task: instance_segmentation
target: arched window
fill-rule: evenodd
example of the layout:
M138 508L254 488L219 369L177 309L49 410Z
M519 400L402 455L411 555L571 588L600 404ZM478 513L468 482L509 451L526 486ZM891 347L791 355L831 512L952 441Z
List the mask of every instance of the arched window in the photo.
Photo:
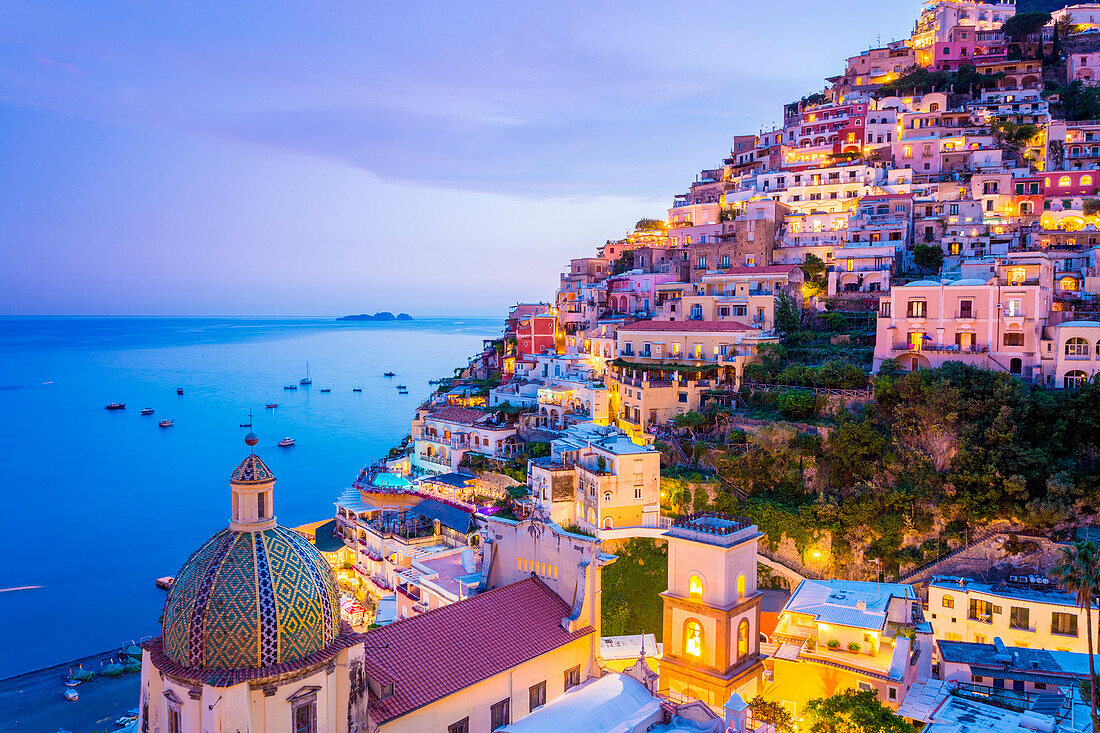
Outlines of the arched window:
M1068 176L1061 176L1058 181L1058 187L1069 187L1072 185L1071 178Z
M1082 386L1086 382L1088 378L1084 371L1076 370L1066 373L1064 379L1064 388L1076 388Z
M690 316L691 320L702 320L702 308L701 304L696 303L691 306L690 312Z
M689 579L688 593L690 598L702 598L704 593L704 586L702 578L697 574L693 574Z
M605 491L604 494L604 501L606 502L610 502L612 497L612 493L609 491Z
M596 521L596 518L594 509L590 507L587 512L588 521L590 525L595 525Z
M1010 368L1009 370L1011 374L1018 375L1022 373L1022 359L1018 358L1012 358L1010 361Z
M747 619L743 619L738 623L737 642L737 655L739 662L749 651L749 624Z
M745 597L746 586L744 573L738 576L736 583L736 594L738 599L741 599Z
M1077 290L1077 279L1071 276L1066 276L1061 279L1059 285L1062 290Z
M700 657L702 653L703 643L703 631L701 625L696 621L692 620L685 623L684 630L684 642L683 647L686 654L695 657Z
M942 599L942 608L954 608L954 600L952 595L945 594Z
M1083 175L1080 180L1079 185L1084 186L1088 186L1092 185L1092 179L1091 175Z
M1084 338L1076 337L1067 340L1065 346L1065 356L1088 356L1090 350L1088 341Z

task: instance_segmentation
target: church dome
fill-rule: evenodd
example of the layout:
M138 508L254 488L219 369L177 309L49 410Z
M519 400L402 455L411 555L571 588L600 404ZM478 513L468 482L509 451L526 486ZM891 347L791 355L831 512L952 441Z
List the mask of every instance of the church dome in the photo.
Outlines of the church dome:
M262 668L302 659L330 647L340 632L339 596L330 566L310 542L295 532L272 521L257 524L253 531L242 531L236 524L214 535L189 558L177 575L166 602L163 620L163 650L173 661L188 668L233 669ZM250 455L234 473L231 485L235 491L273 485L274 476L258 457Z

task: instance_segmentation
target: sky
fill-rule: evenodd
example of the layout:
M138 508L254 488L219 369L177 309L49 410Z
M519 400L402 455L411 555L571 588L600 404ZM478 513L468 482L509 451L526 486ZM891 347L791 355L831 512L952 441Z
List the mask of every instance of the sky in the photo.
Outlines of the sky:
M498 315L513 302L551 299L564 265L625 234L641 217L660 217L700 170L720 165L734 134L754 133L781 120L783 104L822 88L824 77L840 73L846 56L908 34L921 8L917 0L808 0L664 2L329 1L4 0L0 10L0 314L150 315L334 315L385 310L424 315Z

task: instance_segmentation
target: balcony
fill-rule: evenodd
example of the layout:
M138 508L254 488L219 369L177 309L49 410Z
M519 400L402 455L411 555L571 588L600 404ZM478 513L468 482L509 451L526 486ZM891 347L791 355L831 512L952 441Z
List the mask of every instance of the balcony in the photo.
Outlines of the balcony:
M443 467L450 467L451 465L449 458L445 458L438 455L430 455L426 453L419 453L418 458L421 462L428 463Z
M892 344L891 351L918 353L924 352L941 353L948 353L964 355L974 355L987 354L989 350L987 346L978 346L962 347L955 345L925 344L918 346L908 343Z

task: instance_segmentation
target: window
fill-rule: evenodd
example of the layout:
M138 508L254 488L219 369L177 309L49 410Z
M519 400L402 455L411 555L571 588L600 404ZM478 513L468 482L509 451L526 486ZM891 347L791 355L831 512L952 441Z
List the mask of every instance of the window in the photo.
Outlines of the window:
M730 259L728 255L721 258L721 268L730 268Z
M926 302L923 300L910 300L907 304L907 318L921 318L925 317L926 311Z
M912 146L908 145L903 147L903 158L907 159L911 159L913 156Z
M692 620L685 623L684 642L684 650L686 654L697 657L701 656L703 633L701 625L697 622Z
M1019 332L1013 332L1011 333L1005 333L1003 339L1004 346L1009 347L1020 347L1024 346L1024 334Z
M884 301L880 303L879 316L883 318L891 318L891 305L890 301Z
M1015 629L1030 630L1029 611L1028 607L1018 607L1012 606L1010 609L1010 620L1009 627Z
M954 608L954 600L952 595L945 594L942 599L941 604L943 608Z
M898 697L898 689L892 686L888 688L888 700L897 702Z
M961 300L959 304L959 318L973 318L973 300Z
M707 258L704 256L700 256L697 261L697 269L705 269L707 266Z
M293 733L316 733L316 701L313 699L306 702L300 703L294 706L292 711L293 721Z
M262 492L257 495L257 515L259 519L266 519L266 495Z
M609 491L605 491L603 496L605 502L610 502L612 498L612 493Z
M1092 177L1089 175L1083 175L1080 180L1079 185L1084 186L1088 186L1092 185Z
M1072 185L1071 178L1068 176L1061 176L1058 181L1058 187L1069 187Z
M529 711L533 711L546 703L546 680L529 687Z
M738 661L749 653L749 624L747 619L743 619L738 623L737 644L737 653Z
M687 393L683 392L679 393L678 394L678 402L681 403L687 403L687 397L688 397Z
M642 487L634 487L634 496L635 500L641 500L643 497L643 491ZM654 420L650 423L655 422Z
M691 305L690 312L690 320L703 320L703 313L701 304L696 303Z
M1065 347L1065 356L1088 356L1090 348L1087 340L1083 338L1078 337L1067 340Z
M1051 633L1054 634L1074 637L1078 636L1078 615L1069 613L1053 612L1052 614Z
M167 727L167 733L181 733L181 723L180 710L173 708L169 708L168 712Z
M870 691L874 689L870 683L863 681L857 681L857 687L859 691Z
M704 587L702 579L698 574L690 576L689 581L689 588L688 586L689 597L696 598L702 598L704 591Z
M970 599L968 619L989 623L991 622L992 612L991 603L985 600L975 599Z
M448 726L447 733L469 733L469 720L468 716L461 720Z
M1087 382L1087 376L1084 371L1076 370L1067 373L1064 377L1064 388L1076 388L1081 386Z
M509 713L510 699L505 699L491 706L491 730L496 730L510 724L510 717Z
M580 667L576 666L568 670L564 673L564 690L566 691L580 684Z

